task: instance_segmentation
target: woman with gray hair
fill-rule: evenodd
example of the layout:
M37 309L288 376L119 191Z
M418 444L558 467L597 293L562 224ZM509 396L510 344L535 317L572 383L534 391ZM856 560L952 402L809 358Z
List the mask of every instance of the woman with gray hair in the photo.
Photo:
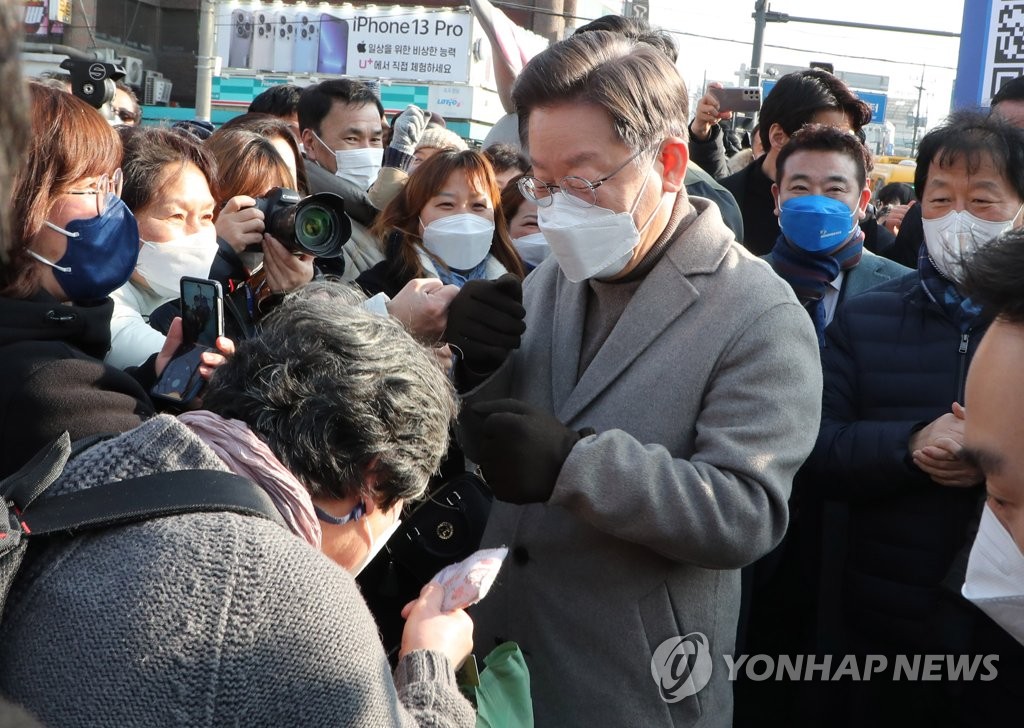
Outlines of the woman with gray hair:
M310 284L291 295L266 319L259 337L240 343L237 354L213 376L202 410L173 418L160 415L131 431L95 445L71 461L50 492L58 494L154 473L187 470L228 470L248 477L271 496L292 532L263 519L222 512L171 516L55 542L49 548L30 552L12 590L0 632L0 658L9 666L0 673L0 692L30 709L47 725L267 725L473 726L475 713L456 688L453 670L471 651L472 623L464 611L441 612L442 588L431 584L402 613L407 618L398 667L392 677L372 618L352 577L393 530L403 501L421 496L445 449L456 406L450 385L425 351L392 319L371 314L353 304L354 294L336 284Z

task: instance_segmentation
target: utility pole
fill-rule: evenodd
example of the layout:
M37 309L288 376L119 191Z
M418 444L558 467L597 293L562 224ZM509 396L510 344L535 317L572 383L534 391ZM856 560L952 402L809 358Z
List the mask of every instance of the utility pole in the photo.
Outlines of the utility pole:
M925 66L922 66L921 77L919 84L917 87L918 93L915 114L913 136L910 157L916 157L916 146L918 135L920 116L921 102L924 85Z
M213 0L200 0L199 39L197 61L196 102L196 119L210 121L211 117L212 80L214 60L214 36L216 8Z
M752 17L755 19L755 27L751 63L749 71L749 85L754 86L760 86L760 69L765 27L767 22L768 0L756 0L755 5L755 11Z

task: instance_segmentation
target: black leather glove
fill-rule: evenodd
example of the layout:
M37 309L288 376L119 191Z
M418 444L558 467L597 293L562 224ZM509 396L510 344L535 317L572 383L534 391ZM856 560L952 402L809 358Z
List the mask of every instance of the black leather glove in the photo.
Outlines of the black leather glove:
M467 282L450 304L444 340L451 345L469 372L476 375L488 375L501 365L511 350L519 347L525 329L521 282L513 275L507 274L494 281L476 280Z
M469 446L465 454L481 466L484 477L498 500L519 504L546 502L550 497L559 474L572 449L584 434L592 434L592 430L582 433L571 430L547 412L517 399L501 399L469 406L471 411L462 421L463 436Z

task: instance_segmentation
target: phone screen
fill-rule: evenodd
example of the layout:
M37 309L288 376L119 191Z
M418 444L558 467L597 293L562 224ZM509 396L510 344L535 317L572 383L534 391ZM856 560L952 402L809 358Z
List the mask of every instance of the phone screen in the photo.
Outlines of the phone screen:
M217 337L223 334L222 294L220 284L215 281L183 278L181 282L181 310L183 341L151 391L154 396L184 403L196 398L205 384L199 372L202 353L214 349Z

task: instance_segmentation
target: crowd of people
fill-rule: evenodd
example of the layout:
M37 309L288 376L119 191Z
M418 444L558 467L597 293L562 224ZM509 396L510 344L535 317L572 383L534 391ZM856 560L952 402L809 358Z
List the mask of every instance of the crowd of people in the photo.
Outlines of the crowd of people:
M270 496L281 522L225 511L188 512L32 543L11 582L0 625L2 725L477 725L476 707L459 686L458 667L512 640L529 668L529 711L538 726L988 726L1016 723L1024 706L1024 560L1024 504L1018 359L1024 343L1024 77L1005 84L988 112L956 111L920 141L914 184L869 188L872 157L863 140L871 109L837 76L814 68L782 76L764 101L747 148L733 142L738 122L710 88L691 111L671 37L637 20L606 16L530 59L508 90L511 138L476 149L436 115L412 105L389 118L373 85L346 77L270 89L228 124L142 125L138 102L123 89L107 119L55 77L23 80L14 50L20 30L6 4L0 18L0 300L0 479L19 484L39 471L37 454L68 433L73 454L41 499L162 473L236 473ZM364 577L423 499L466 472L480 475L493 499L478 546L510 550L490 593L471 609L444 609L445 588L431 580L397 604ZM900 680L890 672L865 680L752 680L721 662L734 656L996 656L991 679ZM159 396L161 375L201 328L224 334L200 354L201 396L178 404ZM665 643L695 636L716 669L704 668L693 645L659 666ZM279 210L313 194L326 206L305 219ZM183 308L183 279L208 281L222 301L198 288Z

